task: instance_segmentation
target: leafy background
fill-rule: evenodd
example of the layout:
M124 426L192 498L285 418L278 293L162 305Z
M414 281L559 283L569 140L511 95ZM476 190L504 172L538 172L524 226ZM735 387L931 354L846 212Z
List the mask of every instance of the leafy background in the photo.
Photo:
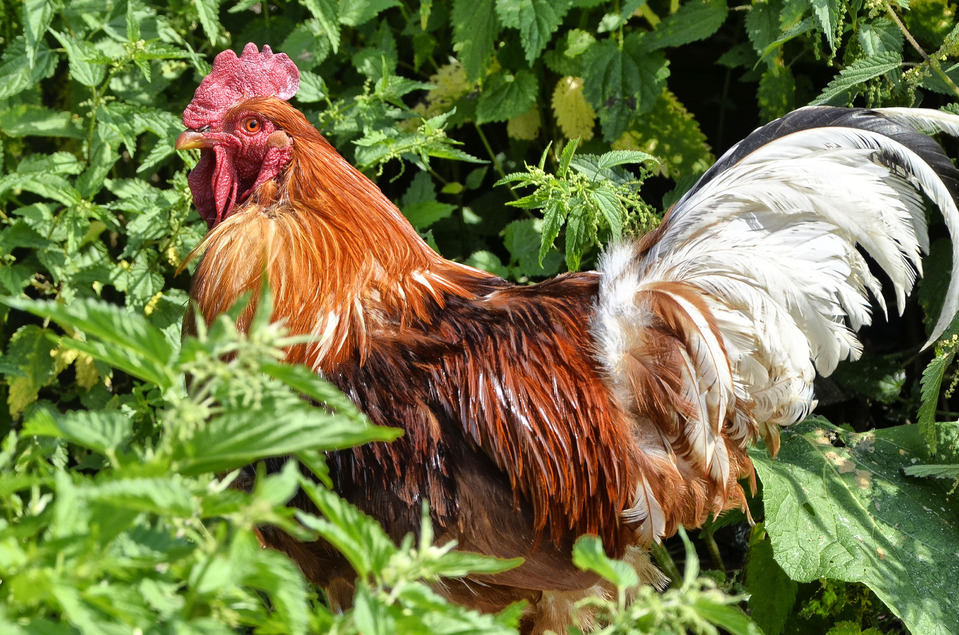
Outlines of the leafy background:
M523 283L592 264L605 240L644 231L717 155L765 121L808 103L942 107L959 113L959 29L950 0L774 0L730 5L724 0L502 0L100 1L4 0L0 7L0 353L0 631L9 632L397 633L515 632L520 608L488 617L443 602L429 586L439 578L512 566L433 545L429 528L399 545L327 490L322 451L395 436L392 430L373 428L338 393L306 370L279 364L285 333L264 322L240 336L226 318L181 345L179 333L190 273L177 270L206 229L191 207L185 175L197 156L173 151L182 111L216 52L252 41L290 54L304 77L295 102L344 155L373 177L439 252ZM959 585L958 429L953 399L956 328L931 350L922 352L926 323L937 314L950 250L939 240L926 264L927 277L904 317L866 330L867 357L819 385L822 415L787 431L777 460L755 450L761 489L751 502L752 527L741 514L729 514L653 550L674 585L664 593L636 588L635 576L589 539L577 545L576 563L609 578L620 592L597 607L609 632L858 633L959 633L954 594ZM259 549L252 527L266 522L335 544L363 576L352 610L335 613L283 555ZM241 491L230 485L254 482L255 465L268 456L292 456L317 477L306 480L292 463ZM284 507L299 487L318 505L316 516ZM310 406L300 393L337 410Z

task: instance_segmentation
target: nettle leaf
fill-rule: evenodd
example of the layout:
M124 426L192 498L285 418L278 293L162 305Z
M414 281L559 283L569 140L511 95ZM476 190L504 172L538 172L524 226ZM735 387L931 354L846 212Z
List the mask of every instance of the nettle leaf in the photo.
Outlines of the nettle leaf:
M870 22L863 23L857 31L857 38L867 56L872 56L887 52L901 53L904 45L904 36L902 32L894 22L886 18L879 18Z
M487 63L493 54L495 40L502 28L495 7L495 0L454 0L450 17L455 42L454 49L459 51L458 56L467 72L467 80L473 81L483 76Z
M325 518L320 518L311 514L298 513L297 517L307 528L317 531L321 536L335 546L348 560L359 576L365 577L384 570L390 559L397 551L396 546L382 528L374 520L334 493L305 478L301 482L301 487L314 503Z
M655 30L647 34L643 41L644 46L649 50L680 46L707 38L715 33L725 21L728 13L726 0L689 0L674 13L670 15L657 25Z
M612 146L618 150L626 149L643 152L656 157L657 161L648 165L648 169L655 174L662 174L674 179L703 173L715 160L707 141L696 120L671 91L665 89L649 113L633 122L630 127Z
M133 436L133 423L127 414L116 411L101 412L91 411L76 411L54 416L48 412L39 413L32 419L44 418L43 425L37 425L42 422L33 421L38 430L54 430L55 434L75 444L105 455L116 450Z
M27 61L32 68L35 64L38 52L39 52L42 40L51 22L57 7L57 3L50 0L24 0L21 12L27 48ZM4 11L12 11L9 5Z
M55 72L60 57L41 41L37 42L37 48L28 55L28 46L24 36L19 36L6 46L3 55L0 59L0 99L4 99L38 85L40 81L49 77ZM32 63L24 64L24 59L32 59Z
M23 299L5 298L4 302L9 305L53 320L69 331L77 329L96 340L84 341L68 338L61 338L61 344L69 348L76 349L142 380L150 382L164 390L170 389L177 385L178 379L172 368L174 349L161 330L151 325L144 316L111 304L89 299L72 302L69 306L50 301L46 302Z
M832 50L836 51L836 43L837 27L839 18L840 0L810 0L814 14Z
M955 357L956 351L954 347L945 350L937 351L936 357L930 361L922 373L921 382L921 402L918 411L918 422L920 433L926 441L930 453L937 453L936 413L939 403L941 386L945 372Z
M795 109L795 80L789 67L776 64L772 64L767 67L760 80L757 95L757 100L763 120L772 120L778 118Z
M766 525L777 561L793 581L808 582L822 577L866 584L915 633L944 634L959 631L959 614L952 610L955 589L959 587L959 562L955 557L955 528L959 522L959 508L946 483L903 477L901 468L927 459L925 444L916 426L907 425L861 434L849 432L816 417L782 431L782 446L775 461L762 450L749 451L763 484Z
M574 197L570 202L566 226L566 238L565 261L570 271L578 270L582 255L589 246L595 242L596 228L595 216L592 207L586 202Z
M220 0L197 0L193 4L197 12L198 19L205 34L211 45L217 46L220 40L220 33L221 27L219 19L219 8Z
M444 218L449 217L457 206L437 201L435 187L432 179L428 172L421 171L415 176L401 201L401 210L414 227L418 229L424 229Z
M340 40L340 31L339 8L338 4L336 0L303 0L303 4L310 12L318 22L322 31L326 36L330 43L333 53L338 52Z
M858 60L840 71L839 75L830 82L819 96L810 104L820 105L832 102L836 98L856 89L861 84L871 79L900 68L902 64L902 57L898 52L888 51Z
M520 30L521 40L528 64L532 65L549 42L553 34L562 22L571 5L569 0L496 0L496 10L500 19L505 26Z
M199 502L184 480L176 474L165 478L128 478L97 481L96 486L86 487L79 490L79 494L88 501L102 503L128 511L132 510L163 515L173 515L189 518L200 514Z
M558 81L552 95L551 104L557 125L566 137L570 139L579 139L585 142L593 138L593 132L596 120L596 113L586 100L583 94L583 78L567 76Z
M84 134L79 119L75 119L70 112L57 111L36 105L21 104L0 111L0 131L9 136L14 137L34 136L53 137L83 138Z
M361 1L353 0L339 0L339 20L341 24L354 27L362 25L376 17L385 10L393 7L400 6L399 0L365 0Z
M584 82L584 93L600 117L604 138L611 142L624 133L634 115L645 113L652 109L656 100L661 94L669 73L667 59L661 51L645 51L641 35L634 33L627 37L622 49L614 40L607 40L596 44L589 49L587 67L591 69Z
M782 0L772 0L774 1L757 3L749 5L749 10L746 14L745 25L749 40L757 54L763 55L768 48L781 37L782 31L780 24L780 14L782 7Z
M547 247L548 253L540 260L540 252L545 225L542 219L523 219L509 223L503 231L504 244L511 256L511 264L515 265L518 275L523 276L547 277L557 274L563 257L555 250L551 250ZM555 213L560 213L558 208Z
M514 73L506 71L500 71L492 76L484 85L483 90L477 105L477 123L481 124L491 122L504 121L523 114L533 107L536 101L538 88L535 75L529 71L521 71Z
M94 87L99 85L104 81L106 74L105 64L111 61L90 42L85 40L79 40L74 35L63 34L51 29L51 33L63 46L66 51L69 62L71 78L88 87Z
M331 51L329 40L323 34L321 25L315 18L297 25L289 35L284 39L279 48L287 54L297 64L302 76L304 72L310 71L325 60ZM303 87L297 94L296 100L302 100L301 92Z

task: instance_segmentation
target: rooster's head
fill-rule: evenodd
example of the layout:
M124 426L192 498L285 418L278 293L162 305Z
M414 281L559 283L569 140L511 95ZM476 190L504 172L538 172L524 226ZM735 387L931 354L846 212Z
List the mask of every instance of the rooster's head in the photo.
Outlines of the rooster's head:
M177 138L176 145L177 150L201 148L201 159L189 176L189 183L197 210L211 228L226 218L236 203L241 202L259 185L275 177L290 160L292 139L254 106L264 98L288 101L296 92L299 85L299 72L292 60L285 54L274 54L267 45L260 52L254 43L246 44L240 58L231 50L225 50L216 56L210 73L201 82L183 115L183 123L188 129Z

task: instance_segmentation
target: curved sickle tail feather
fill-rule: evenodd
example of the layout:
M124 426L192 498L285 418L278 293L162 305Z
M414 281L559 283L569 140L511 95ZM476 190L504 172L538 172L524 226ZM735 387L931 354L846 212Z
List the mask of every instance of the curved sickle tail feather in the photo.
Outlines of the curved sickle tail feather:
M634 505L622 515L646 540L658 540L680 523L691 524L744 500L736 479L753 475L745 447L760 434L773 454L778 450L778 428L802 420L815 405L812 384L817 371L828 376L842 359L857 359L862 349L854 331L871 322L870 294L885 311L879 283L859 248L879 266L892 283L899 312L922 269L921 256L929 247L923 195L940 210L954 240L951 280L930 344L949 326L959 306L959 173L937 143L922 133L942 132L959 137L959 116L922 109L855 110L828 108L803 108L759 129L725 154L669 212L660 228L640 243L613 245L602 258L599 301L592 328L607 382L621 406L632 415L637 451L650 459L639 464L661 466L665 457L672 477L639 477ZM664 510L654 482L679 487L692 504Z

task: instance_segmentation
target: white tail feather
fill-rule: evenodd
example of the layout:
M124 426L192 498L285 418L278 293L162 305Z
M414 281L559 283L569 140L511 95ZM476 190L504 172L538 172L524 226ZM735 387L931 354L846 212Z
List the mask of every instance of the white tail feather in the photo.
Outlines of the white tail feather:
M883 309L880 285L857 246L879 265L892 284L900 313L921 269L921 256L929 247L922 193L939 208L953 237L959 236L959 207L937 170L908 145L912 132L903 131L872 114L863 113L864 128L894 129L896 139L871 129L844 127L855 116L825 127L796 130L735 156L678 202L667 217L657 242L641 253L636 245L612 245L601 261L600 297L592 329L614 393L628 411L636 410L635 386L622 359L639 357L663 324L684 323L668 332L682 346L677 413L690 452L676 460L689 462L718 487L729 479L729 459L723 435L742 447L760 430L778 439L774 426L794 424L814 407L812 384L816 371L829 375L841 359L856 359L862 350L854 331L871 322L870 294ZM911 109L884 109L881 115L915 130L959 135L959 115ZM662 513L645 478L639 476L634 506L623 518L642 521L641 532L658 537ZM959 243L954 241L952 280L930 342L942 334L959 308ZM671 303L655 303L648 298L656 292L669 294ZM803 124L817 115L807 110L796 121Z

